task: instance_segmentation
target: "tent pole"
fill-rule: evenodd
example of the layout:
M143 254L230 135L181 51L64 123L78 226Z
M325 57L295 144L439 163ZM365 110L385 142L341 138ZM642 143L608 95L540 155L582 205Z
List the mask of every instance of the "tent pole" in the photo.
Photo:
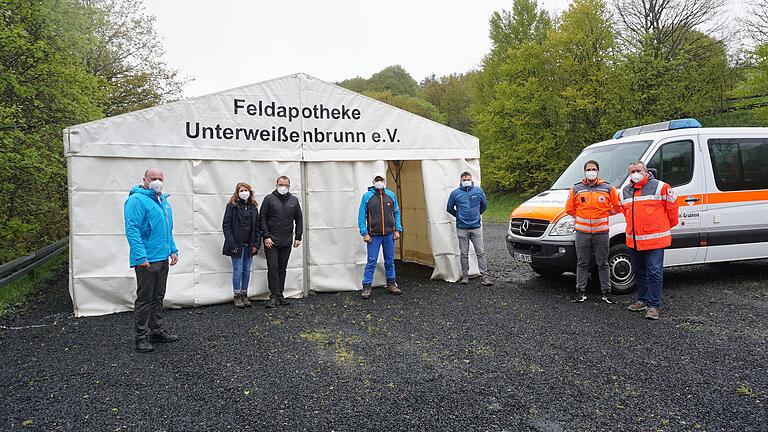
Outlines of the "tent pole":
M310 240L309 217L309 208L307 188L308 184L307 177L307 163L303 161L300 162L301 172L302 203L303 207L302 212L304 231L302 237L303 267L303 282L304 288L303 296L307 297L309 292L310 286L309 257L309 244Z
M403 161L392 161L396 169L393 175L397 187L396 191L398 198L401 211L402 216L402 196L401 177L401 170L404 163ZM402 262L404 254L404 245L403 236L401 235L399 239L400 259Z

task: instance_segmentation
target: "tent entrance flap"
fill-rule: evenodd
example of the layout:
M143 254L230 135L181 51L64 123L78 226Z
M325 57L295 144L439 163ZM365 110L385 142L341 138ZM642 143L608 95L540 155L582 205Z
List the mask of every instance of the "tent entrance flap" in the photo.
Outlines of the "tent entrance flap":
M428 221L428 216L422 172L422 162L418 160L409 160L405 161L387 161L387 177L388 189L396 192L400 209L404 232L396 246L395 254L401 261L417 263L433 267L435 264L430 241Z

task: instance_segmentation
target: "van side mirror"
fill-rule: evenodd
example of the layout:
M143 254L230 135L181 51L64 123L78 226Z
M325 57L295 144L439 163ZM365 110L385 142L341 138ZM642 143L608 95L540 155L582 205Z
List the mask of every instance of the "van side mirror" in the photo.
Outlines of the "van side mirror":
M647 168L648 171L652 174L654 178L659 179L658 173L657 169L653 168Z

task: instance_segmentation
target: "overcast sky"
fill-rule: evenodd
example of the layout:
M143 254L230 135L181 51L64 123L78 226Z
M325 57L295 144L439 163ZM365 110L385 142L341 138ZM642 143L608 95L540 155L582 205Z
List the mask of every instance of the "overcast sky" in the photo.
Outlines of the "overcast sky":
M438 76L475 69L490 48L488 21L493 11L512 8L512 0L477 0L473 1L405 0L367 1L342 0L145 0L147 13L157 17L156 29L163 39L168 65L195 80L186 86L186 96L193 97L294 73L303 72L321 79L333 82L356 76L367 77L387 66L400 64L418 81L434 73ZM567 9L570 0L544 0L539 3L551 12L559 13ZM737 11L751 0L728 0L731 10Z

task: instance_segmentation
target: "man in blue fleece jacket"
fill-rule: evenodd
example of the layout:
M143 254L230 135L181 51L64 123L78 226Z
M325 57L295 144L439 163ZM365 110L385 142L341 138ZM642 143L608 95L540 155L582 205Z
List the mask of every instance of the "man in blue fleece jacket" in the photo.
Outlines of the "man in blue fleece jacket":
M135 270L137 282L137 295L134 308L135 338L135 349L139 352L147 352L155 350L151 342L165 343L177 341L178 337L167 333L162 329L162 311L169 268L178 262L178 252L172 235L173 223L171 207L167 200L168 195L162 194L164 175L159 169L151 168L144 173L143 184L134 186L124 204L125 233L130 247L130 266Z
M474 185L471 173L464 171L460 177L460 186L451 192L447 205L447 212L456 217L457 234L460 250L460 263L462 275L461 284L469 284L469 261L468 257L470 240L473 245L477 256L482 285L494 285L487 271L487 263L484 248L481 220L481 214L487 209L487 201L484 191L479 187Z

